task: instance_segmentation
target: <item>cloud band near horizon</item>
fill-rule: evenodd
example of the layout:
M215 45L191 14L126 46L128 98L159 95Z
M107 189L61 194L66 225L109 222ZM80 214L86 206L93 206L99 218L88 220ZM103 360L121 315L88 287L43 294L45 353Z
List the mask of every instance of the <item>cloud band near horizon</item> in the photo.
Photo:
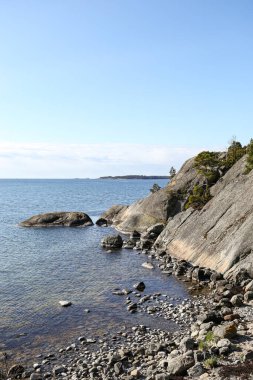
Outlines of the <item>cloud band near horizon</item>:
M125 143L113 144L61 144L0 142L0 178L95 178L108 175L126 175L133 174L156 175L168 175L171 165L178 170L185 160L195 155L199 152L208 148L198 147L191 148L187 147L171 147L165 144L163 145L129 144Z

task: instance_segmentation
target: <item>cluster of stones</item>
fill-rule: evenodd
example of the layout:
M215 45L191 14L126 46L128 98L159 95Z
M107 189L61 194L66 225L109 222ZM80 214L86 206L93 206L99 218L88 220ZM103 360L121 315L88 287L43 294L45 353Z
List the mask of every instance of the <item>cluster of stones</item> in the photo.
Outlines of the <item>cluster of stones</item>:
M155 317L170 320L180 325L181 329L177 334L182 342L187 342L191 347L192 353L182 351L179 344L175 352L175 361L188 363L179 370L170 371L170 363L174 363L173 352L168 354L168 360L164 362L164 372L147 377L147 373L142 373L143 378L158 379L165 379L172 375L201 376L206 370L203 364L210 357L217 356L223 364L232 361L235 365L240 361L246 361L253 358L253 353L251 349L241 352L237 339L242 335L251 335L247 326L248 317L253 315L250 303L253 298L253 281L245 270L241 270L235 277L233 281L229 281L223 278L222 274L216 272L208 268L195 266L184 260L178 260L172 257L167 253L156 248L154 243L164 226L160 224L151 227L141 234L135 231L128 240L122 242L123 248L139 250L148 255L149 259L158 260L158 266L164 274L169 275L173 274L180 277L182 281L191 282L190 290L208 290L208 296L198 294L195 300L184 300L179 304L177 299L161 294L142 294L138 292L124 289L116 291L114 294L127 296L126 301L127 309L131 312L146 312ZM198 346L201 342L205 349L199 350ZM212 337L211 341L205 342L207 336ZM176 344L177 340L175 338L172 342Z
M248 328L247 322L252 318L253 314L250 302L253 298L253 281L244 270L238 273L233 282L226 280L222 275L207 268L197 267L183 260L178 261L166 253L155 249L152 245L159 230L156 226L143 234L133 233L130 240L133 248L142 250L161 270L166 275L174 274L190 284L193 294L192 299L179 300L160 293L152 294L145 293L146 288L143 281L133 285L133 289L117 289L112 292L116 295L125 297L127 311L133 313L137 312L150 314L153 318L163 318L178 324L181 328L169 333L160 329L150 329L143 325L138 325L129 331L124 328L113 336L108 336L98 340L82 336L74 343L56 353L44 356L30 368L24 368L20 365L11 367L8 374L8 378L29 378L33 380L64 378L69 380L88 379L114 380L119 379L132 380L136 379L159 380L168 380L176 376L205 379L220 378L219 374L212 378L214 370L209 369L209 359L218 358L219 365L236 364L253 360L253 349L242 349L240 342L240 336L251 338L252 333ZM129 245L129 240L125 243L119 235L103 239L102 245L107 249L117 249ZM198 289L197 295L193 292ZM203 293L198 292L202 289Z

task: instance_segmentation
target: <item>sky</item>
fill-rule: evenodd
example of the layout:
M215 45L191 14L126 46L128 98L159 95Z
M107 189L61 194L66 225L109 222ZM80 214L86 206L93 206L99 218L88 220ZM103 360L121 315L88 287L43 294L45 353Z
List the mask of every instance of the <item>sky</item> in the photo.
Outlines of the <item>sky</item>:
M47 0L0 0L0 178L93 178L105 175L145 174L168 175L171 166L179 169L184 160L203 150L224 150L233 136L246 145L253 136L253 0Z

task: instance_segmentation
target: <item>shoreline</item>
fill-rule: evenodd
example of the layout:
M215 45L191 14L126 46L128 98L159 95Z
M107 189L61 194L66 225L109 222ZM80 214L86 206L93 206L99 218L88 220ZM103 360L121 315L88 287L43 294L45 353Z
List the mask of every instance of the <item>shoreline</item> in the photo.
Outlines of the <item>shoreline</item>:
M208 280L193 279L192 274L196 268L189 263L175 259L164 253L151 250L144 250L150 262L156 261L162 273L175 276L185 283L193 295L192 300L186 299L179 304L175 305L162 294L157 293L142 297L141 292L134 294L136 306L131 311L136 312L146 313L154 317L175 322L179 329L175 332L148 328L142 324L129 329L123 326L121 330L114 333L106 334L103 338L95 339L91 336L80 336L66 347L50 353L38 355L27 360L28 366L22 368L22 377L37 380L48 378L65 378L73 380L80 378L95 379L155 379L186 378L191 379L195 371L201 379L223 378L216 372L235 361L237 365L242 365L247 360L252 358L245 347L244 358L238 350L244 347L245 336L248 346L252 345L252 337L253 327L247 321L248 317L253 315L252 306L248 304L243 307L231 304L230 299L233 291L240 291L243 296L243 287L239 286L221 278L212 271ZM229 323L233 331L231 338L223 337L214 340L211 347L199 350L200 341L205 343L206 336L211 333L213 328L221 329ZM217 368L207 369L207 362L215 356L219 357ZM126 294L124 300L128 306L132 303L131 294ZM223 340L223 347L216 346ZM175 368L170 369L171 362ZM6 365L9 366L7 357Z

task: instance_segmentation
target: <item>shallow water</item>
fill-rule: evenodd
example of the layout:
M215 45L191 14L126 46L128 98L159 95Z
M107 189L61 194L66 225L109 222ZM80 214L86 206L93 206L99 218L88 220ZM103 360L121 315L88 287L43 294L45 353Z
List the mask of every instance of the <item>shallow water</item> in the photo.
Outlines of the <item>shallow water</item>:
M124 304L124 298L112 294L113 289L125 287L131 288L136 281L143 280L146 285L145 293L162 292L172 297L179 296L183 298L188 297L187 289L176 278L163 275L156 269L151 271L140 266L148 257L135 251L123 250L109 254L100 247L100 239L114 230L110 228L102 228L95 226L84 228L27 229L18 227L18 223L34 214L52 211L84 211L95 221L101 213L113 204L128 204L148 194L154 182L150 180L0 180L0 286L1 302L0 333L0 349L27 352L64 343L65 339L71 339L83 333L95 336L119 328L123 325L131 326L136 323L158 326L159 322L152 317L128 313ZM61 308L58 302L65 299L69 300L74 304L69 308ZM166 184L166 179L157 181L161 187ZM90 309L90 313L84 313L86 308ZM167 328L174 327L167 322Z

